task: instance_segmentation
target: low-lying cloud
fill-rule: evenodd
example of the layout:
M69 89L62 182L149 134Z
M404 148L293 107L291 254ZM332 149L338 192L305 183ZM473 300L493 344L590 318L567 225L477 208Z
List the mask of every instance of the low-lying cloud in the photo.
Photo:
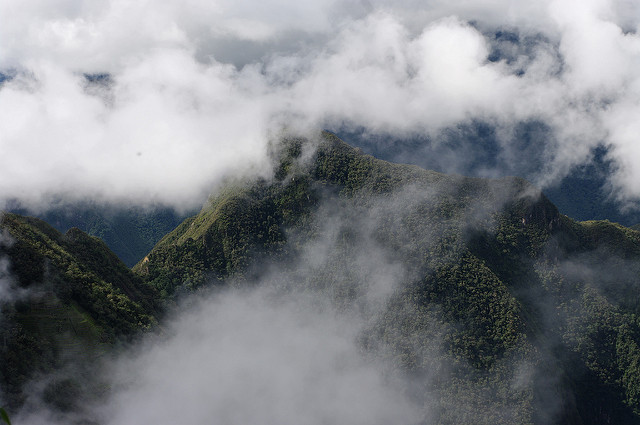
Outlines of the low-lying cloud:
M362 344L362 335L387 308L386 303L411 274L392 254L392 249L380 243L375 237L382 222L388 221L394 207L403 202L413 208L419 202L403 193L395 197L375 199L371 212L353 211L354 203L327 197L314 216L312 227L323 230L314 238L306 238L300 229L290 231L290 256L280 261L265 261L256 265L258 277L230 279L223 288L209 288L184 297L165 319L155 335L147 335L143 340L92 367L95 375L78 384L103 389L102 394L83 398L81 393L72 401L75 408L65 412L46 402L43 390L33 390L25 407L14 415L17 423L48 424L91 421L102 424L178 423L185 424L219 423L224 424L315 424L338 423L361 424L414 424L428 419L430 413L423 404L425 394L413 394L399 367ZM52 380L45 376L28 388L39 389ZM348 229L354 235L345 247L345 233ZM433 349L438 351L441 341L432 338ZM78 377L78 372L70 369L68 377ZM404 225L399 221L391 227L398 229ZM89 381L97 377L98 384Z
M263 2L126 2L114 0L98 4L77 0L52 3L33 0L24 2L0 1L0 69L15 77L0 84L0 144L2 148L0 190L3 200L15 198L30 206L42 206L55 197L87 198L143 204L160 203L181 207L198 205L223 178L250 173L268 175L267 144L284 131L364 128L368 133L406 138L428 136L437 142L442 130L480 121L497 129L500 153L505 158L520 156L515 129L523 122L541 122L550 129L549 138L539 141L545 153L537 173L522 172L542 186L554 183L580 164L589 161L594 147L605 146L616 167L608 189L620 200L634 202L640 197L636 118L640 112L640 43L637 5L627 0L546 1L533 6L526 2L433 2L343 1L301 3ZM500 167L486 171L488 175L520 173ZM465 164L466 152L453 150ZM455 162L450 171L460 171Z
M269 299L265 291L255 290L249 293L227 293L202 303L171 326L172 338L148 349L144 348L133 359L118 368L121 385L107 409L108 424L168 423L199 424L206 422L233 424L259 423L270 424L292 424L302 422L313 424L336 423L368 424L413 423L418 419L417 411L391 382L386 382L376 362L363 358L356 344L354 326L330 309L318 310L317 300L294 297Z

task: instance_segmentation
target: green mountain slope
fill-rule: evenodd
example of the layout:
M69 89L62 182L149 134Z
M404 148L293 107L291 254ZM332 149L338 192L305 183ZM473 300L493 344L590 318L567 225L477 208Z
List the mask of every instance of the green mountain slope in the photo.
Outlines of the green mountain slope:
M143 208L108 206L84 202L68 204L52 208L35 216L48 223L59 231L64 233L69 229L74 227L78 228L92 236L100 237L109 247L127 266L131 267L147 254L158 241L167 233L175 228L188 215L180 215L173 210L168 208L145 209ZM13 208L10 212L26 215L35 215L29 211L19 208Z
M492 180L448 176L416 167L383 162L352 148L327 132L316 145L302 140L287 140L274 157L278 165L274 180L236 185L210 200L198 215L191 217L162 239L134 270L166 297L213 282L221 283L231 277L241 282L266 272L262 265L276 263L278 268L296 270L296 259L307 258L307 272L299 276L299 285L328 294L341 309L361 309L370 283L378 277L366 273L377 251L383 252L381 261L399 269L390 279L399 282L381 309L368 311L370 325L361 338L364 349L388 358L416 382L417 393L431 409L438 405L435 423L577 423L640 423L639 279L640 266L639 233L608 222L576 222L562 215L538 190L519 178ZM446 378L429 379L434 370L447 371ZM323 242L327 234L333 235L330 243ZM326 253L308 257L309 251Z
M0 348L0 384L10 406L20 404L24 399L22 384L39 374L63 367L68 363L85 363L101 353L116 341L133 335L140 330L149 328L156 322L157 298L155 291L136 276L98 239L73 228L63 235L41 220L6 213L1 216L0 226L5 243L0 246L0 257L8 267L3 276L3 296L0 300L0 326L3 338ZM70 391L77 386L70 381L53 382L48 390L52 402L66 404L65 397L59 398L55 387L60 385Z
M522 179L510 178L492 180L446 175L407 165L393 164L365 155L326 132L316 140L287 139L272 149L276 173L271 181L236 182L209 200L202 210L165 236L131 272L101 241L73 228L63 235L42 221L12 214L2 215L0 245L0 329L0 383L10 406L24 402L23 384L33 377L47 376L39 398L61 412L82 410L82 401L106 391L91 377L93 361L116 343L154 325L160 304L185 292L216 285L250 286L275 279L282 294L299 291L327 302L362 325L357 342L363 355L383 359L392 376L400 376L407 396L424 408L423 424L640 424L640 232L604 221L577 222L561 214L541 192ZM72 365L80 370L75 379L48 372Z
M542 197L538 203L539 192L523 180L513 178L490 180L446 175L412 166L388 163L360 153L327 132L313 159L299 160L305 148L303 140L286 140L274 181L235 185L210 200L197 215L189 218L162 239L146 257L133 268L168 296L179 286L197 287L207 280L220 279L246 271L251 258L267 253L281 256L287 239L285 233L291 228L313 234L313 211L326 199L349 199L351 209L366 208L380 198L395 199L398 211L390 211L391 226L401 225L412 233L412 246L398 235L388 234L396 228L380 229L387 232L385 242L407 252L407 260L420 248L442 250L425 259L439 262L447 252L452 255L465 248L462 236L468 226L490 226L496 219L492 216L508 201L517 200L511 207L518 210L513 213L534 218L532 225L548 218L551 227L560 220L557 209ZM530 225L515 230L528 236L539 245L548 238L549 230ZM433 238L441 239L439 244Z

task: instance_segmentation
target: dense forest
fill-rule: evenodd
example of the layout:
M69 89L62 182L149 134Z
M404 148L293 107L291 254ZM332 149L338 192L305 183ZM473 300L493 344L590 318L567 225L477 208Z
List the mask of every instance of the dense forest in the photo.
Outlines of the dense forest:
M162 331L165 315L189 299L228 287L249 289L269 282L277 294L304 293L359 323L355 342L363 357L376 359L400 379L403 394L422 412L416 421L427 424L640 424L640 232L606 221L578 222L562 214L539 190L520 178L486 179L447 175L412 166L377 160L324 131L317 139L287 138L271 146L274 177L255 181L234 181L211 197L201 210L167 234L130 270L99 239L74 228L63 234L40 220L7 213L2 216L3 237L0 252L5 269L0 276L10 289L1 301L3 343L0 347L0 399L11 414L35 396L59 416L84 414L92 419L91 402L112 395L115 386L91 376L97 358L132 344L142 335ZM80 353L83 360L73 373L60 374ZM46 382L31 396L26 389L35 378Z

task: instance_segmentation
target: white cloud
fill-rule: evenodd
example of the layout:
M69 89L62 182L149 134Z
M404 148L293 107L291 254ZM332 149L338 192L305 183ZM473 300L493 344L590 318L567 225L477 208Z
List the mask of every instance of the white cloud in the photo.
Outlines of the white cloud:
M495 1L470 2L346 1L294 3L275 0L263 2L153 2L26 1L18 3L0 0L0 67L26 73L0 88L0 144L2 148L0 188L5 198L18 197L33 204L58 194L177 205L196 204L223 176L265 166L266 139L284 124L290 128L357 126L401 136L424 134L437 135L441 129L480 119L498 127L505 157L519 155L510 130L520 121L542 121L553 131L544 147L547 162L534 180L546 185L589 157L590 149L601 143L611 146L611 156L618 164L619 173L610 178L622 198L632 200L640 197L632 177L640 173L640 162L635 154L632 111L638 109L638 78L640 67L640 38L636 32L640 19L628 15L635 7L627 1L592 0L585 2L558 0L540 3ZM495 42L493 33L500 29L514 32L520 38L510 48L510 60L488 61ZM82 73L109 73L112 82L105 90L87 89Z
M107 422L115 424L170 423L192 424L213 423L236 424L258 423L269 424L315 424L334 423L367 424L412 423L418 419L418 411L382 376L379 364L363 358L356 344L354 331L347 318L341 318L329 310L318 309L317 301L297 297L275 298L266 291L255 290L225 293L194 306L170 327L170 337L156 343L139 348L130 361L121 360L111 376L117 386L115 396L104 409Z
M260 103L253 103L248 92L234 83L238 77L235 69L219 64L203 66L182 50L161 50L131 64L125 71L116 75L114 84L99 91L103 98L85 90L83 77L46 62L33 67L35 77L18 78L5 84L0 93L0 111L4 154L1 160L4 177L0 185L4 196L15 196L33 203L45 196L57 193L78 197L84 196L120 200L158 201L178 205L195 200L201 202L203 191L210 189L215 179L248 167L264 158L264 119Z

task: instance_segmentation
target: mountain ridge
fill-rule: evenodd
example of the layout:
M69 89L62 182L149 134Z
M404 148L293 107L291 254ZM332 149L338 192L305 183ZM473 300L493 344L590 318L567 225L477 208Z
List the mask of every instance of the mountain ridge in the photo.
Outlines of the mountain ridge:
M0 349L0 387L7 399L8 406L15 407L26 401L22 388L28 381L39 375L53 372L74 362L83 365L106 351L117 342L135 336L140 330L149 329L157 323L159 305L153 290L136 277L100 239L88 235L75 227L63 234L41 220L3 212L0 223L6 241L0 248L0 256L9 267L1 278L3 289L0 300L0 327L5 338ZM65 392L57 396L54 389L59 385L71 388L73 394L79 397L80 385L76 382L54 380L42 390L55 403L66 405Z
M575 271L566 272L564 263L583 254L582 264L599 264L599 249L613 263L621 253L637 265L637 232L608 222L578 223L559 213L556 207L529 183L519 178L485 179L446 175L412 166L390 164L365 155L325 131L314 155L303 155L305 141L293 139L286 142L274 181L232 190L210 200L208 206L164 238L134 270L170 298L177 288L197 289L205 282L251 279L251 265L267 255L286 268L288 259L300 255L300 247L322 233L322 219L313 215L327 198L330 205L346 205L343 241L333 247L349 262L354 255L347 246L359 237L358 218L375 212L373 238L382 241L414 276L399 288L404 305L415 311L436 308L438 321L458 324L445 335L449 361L472 365L455 378L475 387L481 382L467 377L477 375L493 383L477 393L502 387L506 378L499 369L507 359L523 350L533 354L529 360L542 369L545 356L554 358L546 373L560 375L565 382L556 389L541 389L544 373L515 402L508 397L502 402L518 404L518 415L524 423L543 421L525 412L542 408L546 398L538 395L547 392L567 402L556 411L559 422L598 423L594 411L604 409L609 417L636 424L635 381L638 370L616 353L628 352L633 359L639 355L632 349L618 349L618 345L633 347L636 343L618 330L622 327L636 328L638 266L621 281L602 284ZM352 282L348 272L333 273L338 254L305 283L314 287L326 287L339 304L350 305L358 296L358 282ZM412 373L426 373L413 358L418 354L401 350L391 357ZM373 335L403 334L397 323L383 320ZM507 418L476 405L487 423L510 423ZM396 351L405 344L402 336L386 340L384 351ZM599 324L595 335L580 317L587 310L596 308L588 316ZM569 384L596 373L587 389ZM589 350L605 350L607 360L599 363L589 359L603 355ZM594 342L598 331L608 334L608 343ZM444 395L453 389L445 385L432 390ZM569 358L568 363L552 354L558 350ZM559 311L550 314L540 298ZM616 325L597 322L605 317ZM575 340L566 336L576 334L584 335ZM449 410L443 418L457 417ZM355 229L347 221L355 220Z
M435 423L539 424L556 423L596 424L604 422L640 424L640 299L637 280L640 275L640 233L610 222L577 222L565 216L535 187L521 178L485 179L446 175L414 166L393 164L373 158L346 144L326 131L316 139L287 138L273 148L274 179L234 183L208 201L199 212L165 235L143 260L127 273L105 246L76 229L64 237L40 221L8 215L10 224L28 229L38 237L29 239L48 246L47 238L65 249L82 270L102 270L124 295L143 301L149 295L149 304L139 304L144 314L206 287L253 287L277 270L282 293L300 290L329 301L341 311L348 311L364 320L358 343L365 354L385 358L407 377L417 402L433 414ZM30 265L30 256L12 256L18 260ZM43 257L35 247L35 260ZM443 371L435 380L432 371ZM55 264L55 252L48 257Z

